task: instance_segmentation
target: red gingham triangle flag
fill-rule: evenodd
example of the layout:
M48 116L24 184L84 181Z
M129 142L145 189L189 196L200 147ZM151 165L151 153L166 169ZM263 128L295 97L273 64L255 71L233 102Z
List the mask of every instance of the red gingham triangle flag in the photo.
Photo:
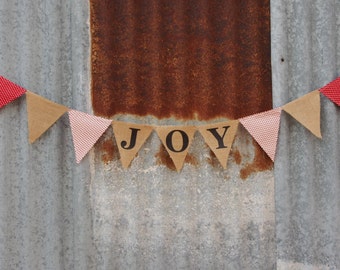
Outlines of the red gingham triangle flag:
M331 100L339 106L340 106L340 77L329 83L325 86L320 89L321 94L322 93Z
M259 144L272 160L273 162L275 158L279 127L280 125L281 107L276 109L270 110L265 112L256 114L246 117L240 119L241 124L243 125L252 136Z
M97 141L111 124L113 121L81 112L75 110L68 111L71 128L76 158L76 162L79 163L83 158L90 150Z
M11 102L23 95L26 91L25 89L17 85L12 82L1 76L0 77L0 108L1 108Z

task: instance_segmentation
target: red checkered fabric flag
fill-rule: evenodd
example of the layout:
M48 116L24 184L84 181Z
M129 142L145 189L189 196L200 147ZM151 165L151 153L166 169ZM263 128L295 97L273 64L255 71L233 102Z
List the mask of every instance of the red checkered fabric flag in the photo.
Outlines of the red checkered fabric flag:
M320 89L321 94L322 93L331 100L339 106L340 106L340 77L329 83L325 86Z
M97 141L107 129L111 125L112 121L110 120L73 110L68 111L71 128L76 158L76 162L79 163L83 158L90 150Z
M240 122L247 130L252 136L259 144L272 160L273 162L275 158L279 127L280 125L281 108L278 108L261 113L256 114L246 117L240 119Z
M1 108L11 102L23 95L26 91L27 90L17 85L12 82L1 76L0 77L0 108Z

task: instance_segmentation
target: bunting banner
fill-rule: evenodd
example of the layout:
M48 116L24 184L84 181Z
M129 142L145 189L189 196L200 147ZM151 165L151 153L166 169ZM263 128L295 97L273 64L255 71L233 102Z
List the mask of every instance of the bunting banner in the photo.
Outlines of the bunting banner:
M196 131L196 127L190 126L159 126L161 127L156 127L156 131L160 139L170 156L173 161L177 171L181 171L184 161L186 157Z
M299 98L283 106L282 109L289 114L309 130L313 133L316 137L321 138L320 119L320 94L319 90L316 90Z
M27 110L28 122L29 138L29 142L32 143L35 141L48 129L64 114L68 111L68 108L62 105L53 102L29 91L28 90L26 94Z
M24 94L25 94L26 90L23 88L17 85L12 82L1 76L0 77L0 108L4 107L4 106L18 98Z
M313 91L278 108L237 119L199 126L154 126L114 121L71 109L42 97L0 76L0 109L21 96L25 94L27 105L28 139L31 144L39 138L61 118L67 111L71 130L75 154L76 162L79 163L108 128L112 125L120 156L121 163L123 168L128 168L139 151L155 129L161 142L164 146L173 162L177 171L181 171L196 131L199 131L205 142L218 159L224 169L226 169L230 151L240 123L258 143L274 163L280 124L281 110L285 111L318 138L321 138L320 93L340 107L340 77L321 88Z
M79 163L103 134L111 124L113 122L110 120L88 114L74 110L68 111L70 123L72 133L75 152L76 158L76 162Z
M275 158L279 127L280 125L281 108L277 108L275 109L245 117L240 119L240 123L242 124L268 155L274 162Z
M134 158L142 146L148 138L153 130L152 126L134 124L130 123L121 122L113 121L112 125L118 148L122 165L125 169L128 168L131 162Z
M239 122L238 120L234 120L230 121L213 124L198 127L199 132L203 137L206 143L210 148L213 152L225 170L227 167L227 162L231 147L235 137Z

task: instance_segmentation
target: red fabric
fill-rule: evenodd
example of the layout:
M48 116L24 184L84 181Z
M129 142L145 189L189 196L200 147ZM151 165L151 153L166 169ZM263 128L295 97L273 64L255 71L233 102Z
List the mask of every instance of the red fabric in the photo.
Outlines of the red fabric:
M256 114L246 117L239 119L241 123L258 143L274 162L275 156L278 136L279 128L280 124L281 108L277 108L272 110Z
M331 100L339 106L340 106L340 77L329 83L325 86L320 89L321 94L322 93Z
M76 162L79 163L88 152L111 124L112 120L105 119L100 117L94 116L81 112L75 110L71 110L68 112L69 116L70 124L72 133L76 158Z
M17 85L12 82L1 76L0 77L0 108L1 108L11 102L23 95L26 91L25 89Z

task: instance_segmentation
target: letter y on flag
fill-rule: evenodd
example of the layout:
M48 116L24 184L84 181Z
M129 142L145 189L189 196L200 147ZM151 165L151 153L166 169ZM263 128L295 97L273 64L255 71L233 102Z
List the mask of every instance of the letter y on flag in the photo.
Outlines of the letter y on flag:
M223 122L214 124L206 125L198 127L198 129L207 144L213 152L225 170L227 167L227 162L231 147L234 140L235 136L238 126L239 120L230 120L232 121Z

